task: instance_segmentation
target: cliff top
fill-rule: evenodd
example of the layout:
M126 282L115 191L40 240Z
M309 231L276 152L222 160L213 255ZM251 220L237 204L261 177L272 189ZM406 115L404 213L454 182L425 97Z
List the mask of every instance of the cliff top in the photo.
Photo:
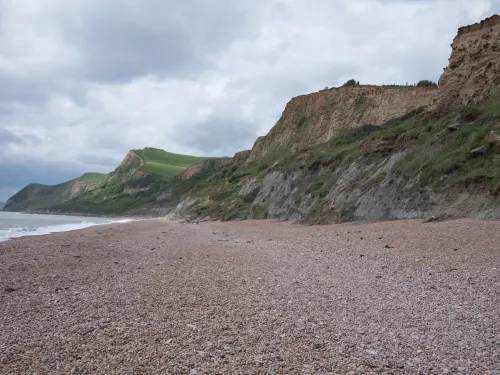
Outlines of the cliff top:
M458 29L458 33L455 39L459 38L460 37L465 34L474 32L485 28L492 27L496 26L500 24L500 16L498 15L494 15L482 21L472 25L462 27Z
M358 93L380 92L384 91L397 90L405 90L412 91L416 90L421 91L436 91L437 88L433 87L420 87L409 85L408 86L404 85L356 85L354 86L348 86L334 87L307 94L303 94L292 98L291 101L298 98L309 97L316 95L322 95L326 93L329 93L338 91L342 92L342 91Z

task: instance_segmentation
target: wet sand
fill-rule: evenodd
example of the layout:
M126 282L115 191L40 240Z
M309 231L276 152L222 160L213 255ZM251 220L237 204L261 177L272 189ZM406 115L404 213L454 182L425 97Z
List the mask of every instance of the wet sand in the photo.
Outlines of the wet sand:
M463 220L424 224L414 220L360 225L352 224L311 227L262 221L257 222L185 224L164 220L146 220L37 237L18 239L0 244L0 374L368 374L372 373L401 374L483 374L500 373L500 223Z

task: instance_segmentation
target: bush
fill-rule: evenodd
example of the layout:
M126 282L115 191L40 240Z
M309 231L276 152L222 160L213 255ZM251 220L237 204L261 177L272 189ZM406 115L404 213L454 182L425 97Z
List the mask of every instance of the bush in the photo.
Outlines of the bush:
M356 81L355 79L351 79L349 80L345 83L344 83L343 87L354 86L355 86L359 85L359 81Z
M423 87L428 88L432 87L434 88L438 86L435 82L428 80L422 80L417 83L417 87Z

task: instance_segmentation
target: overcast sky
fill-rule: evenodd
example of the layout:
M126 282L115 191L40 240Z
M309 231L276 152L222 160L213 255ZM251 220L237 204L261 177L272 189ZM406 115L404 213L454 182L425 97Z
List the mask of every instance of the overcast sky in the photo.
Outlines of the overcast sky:
M107 172L115 168L129 149L151 146L174 152L198 155L231 155L237 151L250 148L258 135L264 135L273 126L287 102L294 96L341 84L351 78L370 84L416 82L421 79L438 80L451 51L450 45L459 26L471 24L500 11L500 0L185 0L0 0L0 202L30 182L59 183L88 171Z

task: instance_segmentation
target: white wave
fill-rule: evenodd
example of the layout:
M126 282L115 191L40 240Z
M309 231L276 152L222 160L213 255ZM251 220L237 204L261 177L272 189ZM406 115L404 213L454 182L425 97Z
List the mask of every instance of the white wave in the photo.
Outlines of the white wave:
M124 223L132 221L131 219L124 219L120 220L111 220L108 222L95 222L83 221L79 223L63 224L50 226L40 227L20 227L4 229L0 230L0 243L9 239L22 237L27 236L36 236L45 235L49 234L77 230L87 228L95 226L106 225L116 223Z

